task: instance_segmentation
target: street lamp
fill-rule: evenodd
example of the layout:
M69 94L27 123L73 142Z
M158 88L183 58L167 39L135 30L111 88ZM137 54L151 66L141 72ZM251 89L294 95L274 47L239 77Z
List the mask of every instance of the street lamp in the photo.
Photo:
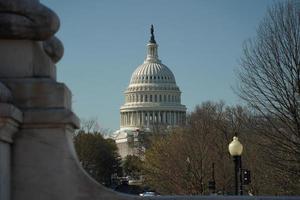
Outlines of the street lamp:
M215 194L216 193L216 189L215 174L215 170L214 172L215 166L214 168L215 164L213 161L212 166L212 177L210 178L213 178L209 181L208 186L208 187L212 194Z
M233 139L234 140L230 143L228 147L230 155L234 158L233 159L235 167L235 194L238 195L238 176L240 179L240 195L243 195L243 188L242 171L242 162L241 155L243 151L243 146L239 141L237 136L234 136ZM239 177L238 175L239 173Z

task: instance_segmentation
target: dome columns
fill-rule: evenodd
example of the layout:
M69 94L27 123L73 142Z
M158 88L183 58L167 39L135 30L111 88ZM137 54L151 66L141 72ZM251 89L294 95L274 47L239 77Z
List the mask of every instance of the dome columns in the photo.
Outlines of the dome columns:
M171 125L176 126L185 124L184 123L185 115L184 111L163 110L151 111L147 111L140 110L136 111L127 111L121 112L121 127L146 127L150 128L151 126L156 124L159 125Z

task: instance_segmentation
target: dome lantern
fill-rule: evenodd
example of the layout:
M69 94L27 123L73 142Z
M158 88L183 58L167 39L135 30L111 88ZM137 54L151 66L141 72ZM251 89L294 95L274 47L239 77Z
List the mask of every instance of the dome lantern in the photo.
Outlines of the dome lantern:
M152 24L151 26L151 30L150 28L151 35L149 43L147 44L148 50L146 60L145 59L144 63L161 63L161 62L158 58L158 53L157 48L158 50L158 45L156 43L154 33L154 28Z

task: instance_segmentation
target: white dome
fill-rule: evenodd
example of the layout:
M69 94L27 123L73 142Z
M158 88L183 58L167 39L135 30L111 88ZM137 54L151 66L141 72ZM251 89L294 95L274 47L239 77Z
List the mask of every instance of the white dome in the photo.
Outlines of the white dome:
M172 72L167 66L157 62L145 62L136 69L133 73L131 79L130 84L147 83L167 83L176 84L175 78Z

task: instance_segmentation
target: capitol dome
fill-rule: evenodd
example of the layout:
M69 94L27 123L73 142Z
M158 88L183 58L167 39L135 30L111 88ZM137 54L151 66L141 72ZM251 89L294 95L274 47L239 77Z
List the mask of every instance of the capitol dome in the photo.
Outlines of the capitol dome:
M181 92L176 83L175 76L171 70L159 60L158 53L158 46L155 40L153 26L151 26L151 37L149 42L147 45L147 54L143 63L135 69L132 75L128 86L124 92L125 102L120 109L120 129L116 131L113 137L115 140L122 158L124 158L128 155L139 155L139 151L132 146L132 143L138 142L138 134L153 132L155 127L159 127L161 131L166 128L184 125L186 121L186 107L181 104Z
M181 92L176 83L175 77L171 70L159 60L158 53L158 46L154 37L154 30L152 25L151 30L151 37L149 42L147 45L147 56L143 63L135 69L131 77L128 88L124 91L125 99L125 104L120 108L121 120L121 129L129 129L150 130L154 125L173 126L183 125L185 122L186 107L181 104Z
M141 65L136 69L132 75L130 83L130 85L137 84L152 83L161 84L166 83L173 84L177 85L176 84L175 78L171 70L166 66L159 62L149 62L147 61Z

